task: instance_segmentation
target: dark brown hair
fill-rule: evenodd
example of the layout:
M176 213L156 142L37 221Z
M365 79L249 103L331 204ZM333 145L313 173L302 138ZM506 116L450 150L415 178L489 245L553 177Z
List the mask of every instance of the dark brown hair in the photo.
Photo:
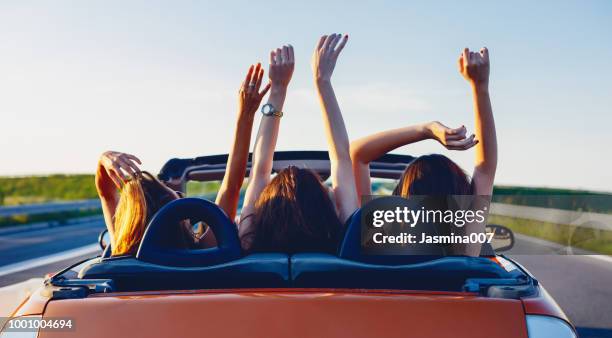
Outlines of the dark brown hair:
M414 195L471 195L473 190L469 176L454 162L445 156L440 154L430 154L421 156L413 160L404 171L401 178L393 192L393 195L407 197Z
M338 218L334 204L330 198L327 188L323 185L319 176L313 171L292 166L279 172L265 188L255 204L255 211L253 215L253 230L245 235L247 246L246 251L253 252L324 252L335 253L342 227L342 223Z

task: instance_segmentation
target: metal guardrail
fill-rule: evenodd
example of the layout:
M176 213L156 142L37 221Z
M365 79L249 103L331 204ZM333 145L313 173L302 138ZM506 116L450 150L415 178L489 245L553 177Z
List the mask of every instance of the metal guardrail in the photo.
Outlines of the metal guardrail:
M99 199L92 199L88 200L84 200L67 202L58 202L35 204L8 206L0 207L0 217L9 217L15 215L31 215L80 210L88 210L101 208L101 204Z
M550 208L536 207L497 203L491 203L490 213L496 215L527 219L550 223L570 225L594 229L607 230L612 230L612 214L607 214L588 212L566 210Z

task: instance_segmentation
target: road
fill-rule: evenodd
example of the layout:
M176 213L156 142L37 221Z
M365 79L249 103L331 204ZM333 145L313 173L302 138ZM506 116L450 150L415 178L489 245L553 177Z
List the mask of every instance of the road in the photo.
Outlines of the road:
M590 337L612 337L612 263L600 260L587 256L579 256L521 255L514 257L536 277L554 298L578 329L581 338Z
M612 283L612 262L583 255L557 255L564 249L556 245L517 234L515 247L509 254L532 272L557 301L578 328L581 337L612 337ZM79 256L14 273L2 275L2 270L11 264L33 260L95 243L99 233L104 227L102 219L78 224L4 234L0 234L0 287L9 285L56 271L79 259L94 255L95 253Z
M18 232L6 233L0 232L0 287L23 281L29 278L38 277L60 270L81 257L76 257L10 274L2 274L2 270L13 264L34 260L96 243L99 233L104 227L103 219L99 216L96 220L80 223ZM91 254L83 255L83 258L94 256Z

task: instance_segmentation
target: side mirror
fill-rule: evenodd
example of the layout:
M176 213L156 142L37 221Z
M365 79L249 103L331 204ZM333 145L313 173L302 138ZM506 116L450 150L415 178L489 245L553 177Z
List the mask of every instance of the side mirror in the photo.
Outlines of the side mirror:
M512 230L507 227L500 225L491 224L486 226L486 234L493 233L493 237L490 244L495 252L501 251L505 251L509 250L513 247L515 243L515 239Z
M105 230L102 230L98 237L98 242L102 250L105 250L108 245L109 243L110 245L110 234L109 234L107 229L103 229Z

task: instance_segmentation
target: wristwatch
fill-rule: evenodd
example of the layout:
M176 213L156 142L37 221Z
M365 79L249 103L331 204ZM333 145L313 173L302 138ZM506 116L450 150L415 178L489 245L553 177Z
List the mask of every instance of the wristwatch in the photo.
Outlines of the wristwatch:
M283 112L282 111L278 111L272 104L268 103L261 107L262 114L266 116L274 116L281 117L283 116Z

